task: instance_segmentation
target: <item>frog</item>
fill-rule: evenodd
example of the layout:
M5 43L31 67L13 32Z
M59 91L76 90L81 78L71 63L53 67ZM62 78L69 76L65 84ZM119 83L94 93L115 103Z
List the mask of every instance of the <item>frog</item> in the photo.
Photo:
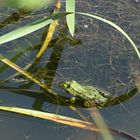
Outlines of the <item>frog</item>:
M69 81L61 82L59 84L61 88L62 88L66 91L73 96L70 100L73 103L75 103L77 98L78 98L84 101L84 106L87 107L96 107L101 109L102 108L109 106L115 105L125 101L131 97L136 94L137 90L138 89L133 89L133 90L129 92L124 94L117 97L115 96L116 97L111 96L109 92L95 86L88 86L82 85L77 82L73 80Z

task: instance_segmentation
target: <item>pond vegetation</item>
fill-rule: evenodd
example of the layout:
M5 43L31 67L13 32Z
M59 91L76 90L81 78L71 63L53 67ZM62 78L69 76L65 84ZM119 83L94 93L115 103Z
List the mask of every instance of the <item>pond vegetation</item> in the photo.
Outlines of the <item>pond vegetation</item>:
M28 107L18 107L1 105L0 110L13 112L53 121L59 123L92 131L102 135L102 139L114 139L114 134L119 137L123 137L127 139L137 139L136 137L122 130L115 129L108 127L103 116L99 113L101 108L103 109L116 105L122 105L129 113L129 110L122 104L135 95L139 93L140 85L139 67L140 55L139 48L130 36L133 35L125 33L125 17L120 23L120 24L124 22L123 26L124 30L117 25L119 21L115 21L114 17L104 18L99 14L93 14L93 11L100 7L103 3L104 7L111 5L116 7L115 3L108 1L104 2L100 1L94 3L94 1L87 1L88 4L92 3L94 7L88 9L90 13L80 12L76 12L77 10L76 6L83 9L83 3L79 0L67 0L65 1L58 0L54 1L43 2L39 7L34 3L34 7L28 7L16 3L12 6L17 6L15 11L11 7L12 14L4 16L1 16L0 26L1 30L0 42L1 46L0 57L1 62L0 73L2 75L0 79L0 90L6 92L12 93L18 96L21 95L35 99L32 108ZM56 109L59 106L64 107L68 107L71 111L76 113L81 118L77 119L72 116L67 114L61 115L57 113L48 112L42 108L45 103ZM96 125L89 121L87 116L78 109L83 108L87 110L94 121L95 121ZM65 86L66 81L72 81L70 80L78 81L73 85L69 84ZM85 101L89 100L93 102L92 106L85 106ZM128 21L134 24L135 25L140 25L137 21L131 21L131 16ZM69 95L59 86L63 81L63 88L71 94ZM117 13L119 17L123 18L123 13ZM8 3L4 3L3 6L12 5ZM105 102L100 103L103 98L106 98ZM118 2L119 6L126 5L125 1L122 5ZM5 8L0 7L5 12ZM74 100L71 97L75 95ZM23 106L19 104L18 106Z

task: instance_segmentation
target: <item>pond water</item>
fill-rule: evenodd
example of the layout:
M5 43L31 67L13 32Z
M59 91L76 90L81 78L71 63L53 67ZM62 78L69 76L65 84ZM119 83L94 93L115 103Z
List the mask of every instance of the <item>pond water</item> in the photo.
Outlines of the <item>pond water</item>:
M65 99L70 97L64 90L59 87L59 82L70 80L74 80L84 85L94 85L108 91L113 96L118 96L128 92L135 87L136 78L139 80L140 64L137 56L130 44L121 34L108 25L97 20L82 16L76 16L76 30L75 37L71 38L64 22L60 22L53 39L49 47L38 62L37 61L29 71L33 73L38 79L49 86ZM1 111L0 114L0 138L6 140L12 139L19 140L39 140L51 140L80 140L103 139L95 133L88 131L48 121ZM68 103L58 103L56 99L52 100L41 95L37 96L28 91L24 92L20 91L23 89L42 90L39 86L29 81L24 76L20 75L0 85L0 95L1 105L12 106L35 109L80 119L80 116L69 108ZM140 44L140 1L128 0L124 1L120 0L84 0L86 1L77 0L77 11L100 15L112 21L118 25L128 33L136 44ZM120 104L99 110L105 121L109 127L124 131L135 136L135 137L140 138L140 113L139 109L140 105L140 96L138 93L127 101ZM5 44L1 45L0 52L2 54L6 57L11 59L15 58L15 63L20 66L23 67L31 63L43 41L44 37L47 32L47 28L44 28L29 35ZM1 7L0 20L0 34L2 35L7 32L45 16L50 10L45 8L39 11L24 14L19 18L16 17L17 21L13 20L13 21L9 18L13 13L17 12L17 9L5 8ZM14 74L16 71L10 68L5 68L4 64L0 61L0 80L4 80ZM89 111L85 108L77 106L86 118L89 118ZM114 139L124 139L119 137L114 137Z

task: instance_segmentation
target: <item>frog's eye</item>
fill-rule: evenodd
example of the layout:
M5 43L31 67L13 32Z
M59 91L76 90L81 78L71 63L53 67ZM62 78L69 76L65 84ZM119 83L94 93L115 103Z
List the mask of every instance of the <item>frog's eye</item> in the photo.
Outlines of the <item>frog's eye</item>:
M67 85L67 88L70 88L70 85Z

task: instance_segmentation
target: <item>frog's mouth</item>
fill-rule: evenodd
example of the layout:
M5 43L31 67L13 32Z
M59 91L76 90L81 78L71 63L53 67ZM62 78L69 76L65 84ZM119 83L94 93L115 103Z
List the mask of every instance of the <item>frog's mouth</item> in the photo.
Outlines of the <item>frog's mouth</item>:
M66 82L61 82L60 81L59 86L66 90L67 89L71 88L70 87L70 85L65 83Z
M60 82L59 85L59 86L63 88L64 86L64 82Z

